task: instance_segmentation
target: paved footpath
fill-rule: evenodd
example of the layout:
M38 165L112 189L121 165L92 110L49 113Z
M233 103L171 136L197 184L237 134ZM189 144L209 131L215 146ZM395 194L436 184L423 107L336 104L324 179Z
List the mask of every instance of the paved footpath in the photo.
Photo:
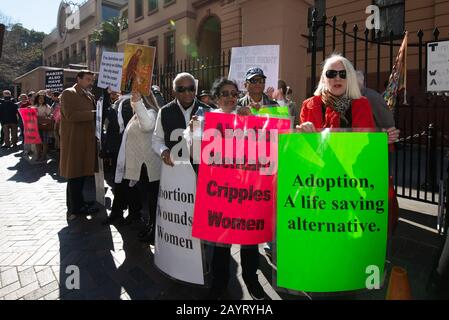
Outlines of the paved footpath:
M91 218L78 218L68 226L65 211L65 181L57 175L57 162L51 160L46 164L34 164L19 155L21 151L10 151L1 149L0 154L0 300L19 299L31 300L82 299L154 299L199 300L207 298L207 289L194 287L178 283L162 275L153 265L153 256L149 247L140 243L136 237L142 226L136 225L122 227L104 226L100 223L106 216L105 210ZM434 232L401 222L390 252L390 265L402 265L409 271L414 298L421 299L433 298L426 290L426 283L432 269L438 245L437 236ZM238 247L234 246L232 250L233 258L231 272L236 275L231 278L228 295L230 299L251 299L241 277ZM267 294L273 299L307 299L307 297L275 292L271 286L272 266L261 250L259 278ZM70 282L71 268L74 264L80 271L80 290L68 290L65 282ZM361 293L351 297L358 299L384 299L386 290L385 286L382 290ZM420 223L432 226L434 217L416 215ZM93 198L93 178L86 193L88 197ZM108 187L106 208L110 207L112 193ZM405 212L410 220L414 212Z

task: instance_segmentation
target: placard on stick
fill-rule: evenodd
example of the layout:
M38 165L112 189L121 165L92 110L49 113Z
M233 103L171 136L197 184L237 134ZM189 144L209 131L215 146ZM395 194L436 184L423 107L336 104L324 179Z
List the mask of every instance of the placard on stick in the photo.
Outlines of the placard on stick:
M99 76L98 83L98 87L106 89L108 87L112 90L116 92L120 92L121 83L122 79L122 72L124 57L124 53L108 52L103 52L101 63Z

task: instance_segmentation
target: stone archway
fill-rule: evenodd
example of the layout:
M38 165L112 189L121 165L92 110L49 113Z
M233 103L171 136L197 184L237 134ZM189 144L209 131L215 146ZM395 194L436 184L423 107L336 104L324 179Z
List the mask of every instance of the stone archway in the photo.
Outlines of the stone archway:
M200 25L198 32L198 52L200 57L206 57L219 56L221 52L221 22L219 18L214 15L206 17Z
M219 63L221 55L221 22L218 16L210 15L203 19L198 30L197 42L198 46L198 55L207 71L198 75L200 82L199 89L201 90L205 89L209 90L211 87L214 80L220 76L220 72Z

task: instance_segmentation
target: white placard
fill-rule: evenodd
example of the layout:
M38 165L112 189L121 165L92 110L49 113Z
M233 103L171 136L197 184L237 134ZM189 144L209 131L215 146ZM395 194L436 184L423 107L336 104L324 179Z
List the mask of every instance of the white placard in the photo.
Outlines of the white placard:
M98 100L96 107L96 136L97 138L100 142L101 144L102 128L102 120L103 102L104 104L103 98L102 98Z
M99 76L98 83L98 87L103 88L109 88L116 92L120 92L121 83L122 79L122 69L124 61L124 53L108 52L103 52L102 57Z
M244 85L246 73L248 69L255 67L261 68L267 78L265 89L272 87L276 89L278 85L279 71L279 67L280 45L262 45L260 46L256 46L238 47L232 48L230 69L228 78L237 82L241 91L246 91Z
M438 42L427 43L427 92L449 92L449 41L442 41Z
M172 167L162 164L162 168L157 212L156 217L156 231L154 261L156 266L164 273L175 279L194 284L204 285L203 260L202 249L200 240L192 237L192 228L194 207L196 188L196 175L191 164L180 164Z
M97 157L98 161L98 172L96 172L94 176L95 176L96 196L96 201L100 204L104 206L105 204L105 190L104 175L103 158L102 160L99 156Z

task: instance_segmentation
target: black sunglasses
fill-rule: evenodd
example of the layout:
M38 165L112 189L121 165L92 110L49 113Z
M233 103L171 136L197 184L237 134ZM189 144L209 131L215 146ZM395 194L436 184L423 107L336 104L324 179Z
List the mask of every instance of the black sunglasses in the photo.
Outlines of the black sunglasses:
M228 91L224 91L220 92L220 97L224 97L226 98L230 96L234 97L232 98L237 98L239 95L239 93L235 91L230 92Z
M254 84L264 84L266 83L266 79L264 78L252 78L248 80L249 83Z
M334 79L338 74L341 79L346 79L347 75L346 70L339 70L341 71L333 70L327 70L325 76L330 79Z
M191 86L187 87L179 86L180 87L176 87L176 92L181 93L183 93L187 91L191 92L195 92L195 86Z

